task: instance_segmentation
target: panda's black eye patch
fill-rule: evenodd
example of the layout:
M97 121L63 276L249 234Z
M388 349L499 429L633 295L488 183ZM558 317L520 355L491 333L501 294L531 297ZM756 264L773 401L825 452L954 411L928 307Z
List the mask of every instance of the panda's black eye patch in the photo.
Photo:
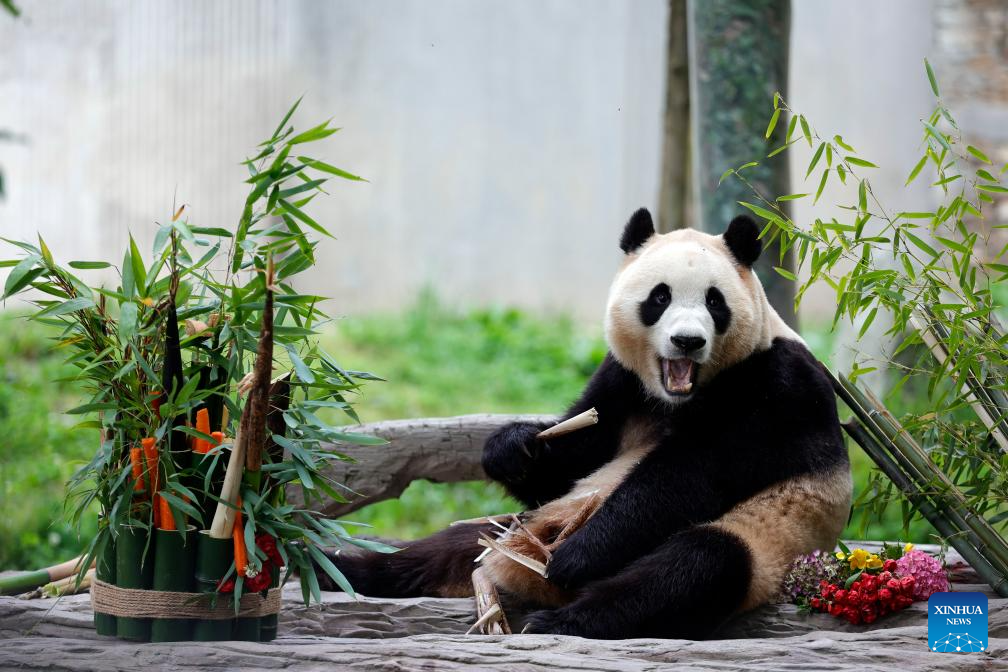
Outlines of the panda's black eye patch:
M653 326L660 318L671 301L671 292L669 286L661 282L652 289L647 299L640 304L640 313L642 322L647 326Z
M726 302L723 294L715 287L711 287L707 290L705 303L714 323L715 329L718 334L722 334L726 332L731 320L731 311Z

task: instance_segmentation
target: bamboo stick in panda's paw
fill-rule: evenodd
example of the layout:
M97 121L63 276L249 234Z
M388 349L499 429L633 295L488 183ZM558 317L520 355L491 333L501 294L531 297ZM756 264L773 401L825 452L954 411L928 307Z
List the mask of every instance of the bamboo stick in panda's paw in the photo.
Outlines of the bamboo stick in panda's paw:
M599 420L597 410L593 407L579 414L557 424L539 433L536 437L541 440L547 440L568 434L596 424Z

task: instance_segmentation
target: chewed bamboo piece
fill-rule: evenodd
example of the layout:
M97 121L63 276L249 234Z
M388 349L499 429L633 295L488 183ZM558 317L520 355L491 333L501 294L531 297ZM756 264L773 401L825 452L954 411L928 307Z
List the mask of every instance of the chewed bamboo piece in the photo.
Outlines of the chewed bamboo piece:
M500 514L460 520L454 521L448 524L451 526L466 524L487 523L485 522L497 523L511 520L511 517L518 514L513 513L503 513L505 514Z
M488 578L484 569L480 567L472 572L472 579L477 609L477 620L466 634L470 634L478 629L483 634L495 635L500 634L513 634L500 603L496 588Z
M541 440L546 440L559 437L582 429L598 423L599 419L597 410L593 407L579 414L557 424L539 433L536 437Z
M48 597L56 597L83 592L89 589L95 574L95 569L92 568L87 571L78 586L76 575L67 577L47 584L40 589L43 596Z
M535 572L541 576L545 577L546 573L546 565L539 561L528 557L513 550L484 534L481 534L479 540L477 541L478 545L494 550Z

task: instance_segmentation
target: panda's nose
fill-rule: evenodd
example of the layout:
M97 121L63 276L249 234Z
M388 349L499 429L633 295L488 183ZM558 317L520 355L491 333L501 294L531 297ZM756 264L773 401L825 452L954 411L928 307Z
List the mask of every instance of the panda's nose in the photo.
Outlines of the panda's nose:
M671 340L676 347L678 347L685 355L701 348L706 344L706 339L698 336L672 336Z

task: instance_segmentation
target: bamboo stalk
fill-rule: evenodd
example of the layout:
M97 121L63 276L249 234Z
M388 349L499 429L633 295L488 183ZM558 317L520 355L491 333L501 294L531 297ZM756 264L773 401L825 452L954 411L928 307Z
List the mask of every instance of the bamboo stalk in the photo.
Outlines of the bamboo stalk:
M219 499L212 522L208 532L210 537L217 539L230 539L236 510L234 506L240 490L242 472L245 464L244 445L240 426L232 446Z
M965 397L978 417L988 430L1003 452L1008 452L1008 401L1001 394L999 399L994 398L1000 391L983 385L972 372L967 371L966 382L959 381ZM948 341L948 332L935 320L929 310L927 314L931 317L930 326L926 325L915 315L911 316L911 321L938 363L944 365L949 359L949 353L944 343Z
M568 434L598 423L598 413L594 407L544 430L537 435L537 438L541 440L547 440Z
M946 474L933 463L924 450L870 391L866 390L862 393L874 408L883 425L888 436L898 445L909 450L909 457L916 467L925 475L932 475L937 478L947 494L961 510L955 511L962 515L970 529L974 530L986 546L997 556L999 567L1008 574L1008 544L987 521L984 517L975 512L957 486Z
M273 349L273 309L274 305L273 288L275 271L273 262L271 257L268 261L264 279L265 289L265 297L260 331L255 362L252 370L253 376L245 408L242 415L240 426L241 432L244 437L245 466L250 487L258 494L260 488L262 455L266 447L266 421L269 410Z
M930 495L938 507L947 511L950 518L959 528L974 535L978 549L989 550L993 557L984 556L1003 575L1008 576L1008 551L1003 540L983 518L975 513L957 488L941 470L937 468L903 428L883 408L878 400L867 396L844 376L838 380L831 375L835 387L842 398L869 430L873 432L882 443L889 443L894 449L891 454L901 461L904 469L913 480L919 483L937 481L942 489Z
M949 520L945 515L928 500L927 496L918 489L916 485L886 453L884 449L855 419L842 424L846 432L873 460L880 469L911 502L914 506L967 562L972 566L979 576L993 588L996 593L1003 597L1008 597L1008 578L1001 574L990 563Z
M45 584L67 578L77 572L84 556L78 556L64 562L34 571L23 572L0 578L0 594L13 593L19 593L40 587Z

